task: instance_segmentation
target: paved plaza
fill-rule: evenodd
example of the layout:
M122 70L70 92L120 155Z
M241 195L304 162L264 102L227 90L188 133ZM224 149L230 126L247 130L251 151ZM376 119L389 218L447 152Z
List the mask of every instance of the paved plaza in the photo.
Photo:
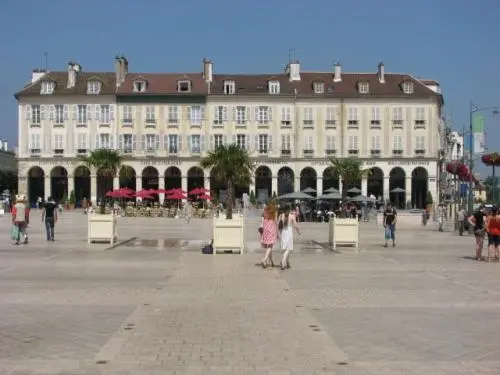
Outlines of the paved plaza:
M201 255L202 242L211 238L211 221L193 220L187 226L182 220L153 218L119 218L119 237L125 243L114 246L86 243L86 217L80 212L63 213L56 229L56 243L46 243L39 212L33 212L29 244L15 247L9 239L9 217L0 218L0 364L0 375L49 374L70 375L215 374L296 375L319 374L370 375L413 374L500 374L500 265L473 261L472 238L437 232L434 226L398 229L397 249L383 247L382 231L373 223L361 223L360 251L340 247L336 253L321 245L328 239L328 225L319 223L303 224L290 271L266 270L254 266L261 256L258 249L257 217L249 218L246 234L249 251L246 255Z

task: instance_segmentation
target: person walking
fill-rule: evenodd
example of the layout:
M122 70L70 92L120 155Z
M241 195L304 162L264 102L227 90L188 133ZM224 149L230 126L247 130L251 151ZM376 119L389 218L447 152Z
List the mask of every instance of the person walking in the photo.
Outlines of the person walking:
M188 224L189 224L193 214L193 207L190 201L187 201L185 206L184 209L184 215L185 223Z
M490 214L486 220L485 229L488 234L488 261L490 261L492 257L491 256L494 252L494 261L499 263L500 257L500 212L497 207L493 207Z
M394 247L396 246L395 241L395 234L397 218L397 211L393 207L391 203L387 203L386 208L383 215L383 226L385 230L385 243L384 247L388 247L388 241L392 239L392 246Z
M301 235L297 222L293 214L290 209L286 209L285 212L280 214L278 221L278 226L280 238L280 245L282 250L284 251L282 256L281 263L281 270L289 269L291 268L289 260L290 253L293 251L294 242L293 233L293 229L295 229L298 235Z
M44 205L44 208L42 214L42 222L45 222L46 233L47 237L47 241L54 241L54 232L55 224L57 221L57 206L55 202L52 197L49 197Z
M262 217L261 230L261 247L265 250L265 254L261 261L258 265L262 266L263 268L267 268L269 265L274 268L274 264L272 254L272 249L274 245L277 241L278 234L277 223L277 208L274 203L270 203L265 209Z
M29 223L29 208L26 204L26 197L23 195L16 195L16 202L12 209L12 222L17 228L17 236L15 244L18 245L20 244L21 236L24 237L24 244L28 244L27 226Z
M484 243L485 231L485 208L482 204L477 211L473 215L468 218L469 224L473 226L473 231L475 239L475 258L478 262L482 260L482 251Z

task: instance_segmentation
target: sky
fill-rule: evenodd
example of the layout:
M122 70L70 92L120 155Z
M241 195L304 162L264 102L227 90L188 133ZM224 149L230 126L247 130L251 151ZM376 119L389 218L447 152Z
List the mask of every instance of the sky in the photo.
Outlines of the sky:
M479 106L500 106L500 0L310 0L306 2L295 0L246 1L228 0L114 0L61 1L3 0L0 10L0 66L3 76L0 80L0 139L7 139L14 146L17 142L17 107L13 94L30 80L32 69L45 66L43 54L47 53L49 70L65 70L68 60L75 60L87 71L112 71L115 54L123 54L128 58L130 71L154 72L201 71L201 61L205 56L214 62L214 72L243 73L269 73L282 71L288 60L289 48L294 50L303 70L332 70L334 62L340 62L344 71L376 71L378 62L383 61L387 72L406 73L439 81L444 94L446 113L457 131L468 124L470 100ZM500 136L500 117L484 112L489 151L500 151L496 145Z

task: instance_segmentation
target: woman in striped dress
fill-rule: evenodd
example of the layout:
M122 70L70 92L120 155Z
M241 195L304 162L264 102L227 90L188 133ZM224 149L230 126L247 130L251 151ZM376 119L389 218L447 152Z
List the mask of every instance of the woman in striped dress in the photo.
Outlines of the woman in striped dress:
M265 255L260 264L259 265L266 269L269 265L274 268L274 264L272 256L272 249L274 245L277 241L278 234L277 221L277 207L272 203L265 207L261 226L262 227L261 242L262 248L265 249Z

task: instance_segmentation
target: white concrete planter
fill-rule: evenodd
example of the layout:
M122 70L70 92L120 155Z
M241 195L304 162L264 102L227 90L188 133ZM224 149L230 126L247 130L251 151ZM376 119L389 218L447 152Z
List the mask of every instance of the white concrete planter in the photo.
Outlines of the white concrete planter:
M359 222L357 219L341 218L332 218L329 222L329 242L333 249L336 249L337 245L346 245L353 246L358 249L359 243Z
M89 214L88 217L88 243L97 242L108 242L112 245L116 242L117 238L117 217L112 214Z
M227 220L225 217L213 218L213 254L228 252L244 254L244 219L240 216L234 215L232 220Z

